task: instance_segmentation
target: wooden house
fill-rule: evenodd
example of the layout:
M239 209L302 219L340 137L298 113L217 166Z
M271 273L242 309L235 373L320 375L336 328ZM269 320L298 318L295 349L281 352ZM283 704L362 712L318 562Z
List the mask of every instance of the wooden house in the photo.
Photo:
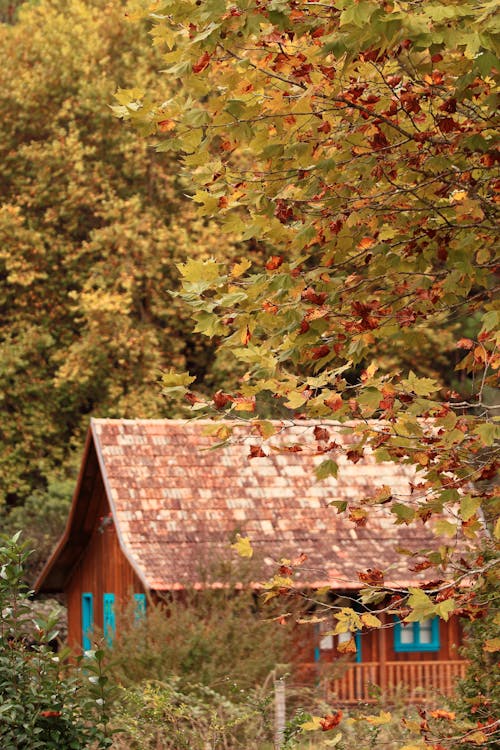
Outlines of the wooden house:
M66 530L35 584L37 593L66 593L69 641L88 649L94 624L111 635L115 627L115 608L135 597L137 608L146 607L146 596L206 586L202 571L207 561L228 548L236 533L249 537L262 560L261 581L275 574L278 560L304 553L308 560L297 570L296 583L305 589L329 586L333 598L354 597L362 585L357 573L371 569L386 569L386 583L399 587L421 584L423 575L411 572L412 558L399 555L401 547L418 550L430 542L427 526L395 526L387 506L373 506L365 525L353 523L329 504L335 500L351 501L373 495L380 486L390 486L393 497L408 501L414 476L409 466L376 462L371 454L346 457L353 436L343 434L339 424L321 424L326 433L309 421L281 427L266 455L259 455L258 440L249 426L238 426L234 440L211 451L221 438L207 434L207 422L175 420L121 420L93 419L91 424ZM329 662L337 668L329 688L338 701L346 703L369 699L373 684L388 692L403 685L413 695L433 689L447 694L465 667L459 653L461 638L459 622L452 617L447 623L436 619L409 625L386 621L393 626L357 635L357 655L350 660L338 653L339 640L317 629L301 658L313 672ZM317 456L318 440L330 457L337 446L338 477L317 482L313 470L325 456Z

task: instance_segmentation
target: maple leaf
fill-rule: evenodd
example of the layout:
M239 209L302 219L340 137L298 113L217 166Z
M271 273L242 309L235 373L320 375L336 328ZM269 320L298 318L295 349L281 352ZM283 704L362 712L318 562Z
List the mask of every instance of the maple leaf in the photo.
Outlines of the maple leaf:
M316 425L313 432L314 436L317 441L328 441L330 436L330 435L329 431L325 428Z
M339 394L333 394L324 400L324 404L334 412L340 410L344 406L344 402Z
M269 271L278 269L282 264L283 262L283 257L281 256L271 256L266 263L266 269Z
M251 558L253 555L253 549L251 545L250 539L248 537L244 537L237 533L236 537L236 541L232 544L231 543L231 548L235 550L240 557L247 558Z
M217 391L213 397L213 402L216 409L219 410L223 409L223 408L234 401L232 396L221 391Z
M343 713L340 709L333 714L329 714L320 720L320 727L322 731L329 731L338 726L342 719Z
M310 353L310 357L312 360L316 360L320 359L324 357L330 353L330 346L324 344L317 347L313 347Z
M176 127L176 124L174 120L170 119L166 119L158 122L158 129L162 132L169 132L173 131Z
M384 580L384 576L383 572L377 569L372 569L370 568L365 571L358 572L357 574L360 581L366 584L375 586L383 584Z
M197 74L205 70L208 66L210 62L211 56L208 52L204 52L192 66L192 71Z
M444 709L436 709L429 712L429 715L433 718L437 719L441 719L450 721L454 721L456 717L456 713L452 711L448 711Z
M317 294L313 288L309 287L303 291L301 295L302 299L317 305L323 305L327 297L327 293L322 292Z
M267 455L264 451L261 446L257 445L251 445L250 448L249 454L249 458L266 457Z

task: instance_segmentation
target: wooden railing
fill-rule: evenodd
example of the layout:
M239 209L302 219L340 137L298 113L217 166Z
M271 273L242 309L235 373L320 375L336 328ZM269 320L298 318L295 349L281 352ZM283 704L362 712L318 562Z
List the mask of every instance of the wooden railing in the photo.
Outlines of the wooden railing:
M329 700L347 704L361 701L374 702L376 693L389 697L399 694L404 699L420 702L428 702L439 694L448 696L452 694L458 680L464 677L467 663L463 661L452 661L386 662L383 669L380 664L372 662L347 665L344 675L329 681L327 691Z

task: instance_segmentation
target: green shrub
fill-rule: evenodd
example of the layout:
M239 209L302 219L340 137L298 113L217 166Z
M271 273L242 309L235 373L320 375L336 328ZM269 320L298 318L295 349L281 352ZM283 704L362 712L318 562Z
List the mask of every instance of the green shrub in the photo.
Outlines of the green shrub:
M271 616L271 610L259 612L258 601L247 591L238 591L228 586L221 589L185 592L156 604L148 603L146 616L138 621L132 609L118 615L118 636L109 655L111 672L117 683L128 687L143 681L164 681L174 675L179 679L180 687L199 683L237 702L247 691L261 685L278 664L282 670L290 649L286 647L291 637L291 628L264 620Z
M57 638L57 632L54 628L55 617L45 621L32 619L32 609L29 605L30 593L23 582L24 568L29 554L25 544L19 543L19 533L10 539L5 539L0 547L0 745L3 750L32 750L106 748L111 744L108 728L108 709L110 694L106 677L103 673L103 652L95 652L84 659L84 668L80 662L72 663L68 661L66 652L54 653L49 644Z
M203 685L182 685L179 677L172 677L162 682L147 682L122 690L117 706L117 719L123 730L115 738L113 745L114 750L205 750L209 748L244 748L248 750L272 746L272 713L269 706L271 695L256 691L245 691L244 701L235 702Z

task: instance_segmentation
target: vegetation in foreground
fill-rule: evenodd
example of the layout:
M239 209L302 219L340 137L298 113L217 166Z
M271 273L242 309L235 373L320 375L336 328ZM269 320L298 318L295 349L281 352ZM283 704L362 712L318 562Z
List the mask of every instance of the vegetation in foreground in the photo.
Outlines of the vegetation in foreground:
M35 618L23 577L28 553L18 534L0 545L0 740L2 750L49 750L57 748L84 750L112 747L116 750L271 750L274 740L274 677L284 675L287 666L278 664L290 635L275 623L265 622L248 608L248 597L216 590L203 600L169 602L170 617L165 617L165 606L150 606L148 615L137 619L134 611L123 613L119 622L121 636L112 647L97 648L75 662L64 649L55 654L53 647L58 635L50 619ZM350 750L355 742L362 750L384 746L388 750L419 750L425 747L421 739L422 730L437 750L454 748L456 740L466 750L491 744L495 737L480 727L491 727L499 704L499 682L495 678L496 664L483 650L496 626L489 616L471 627L466 655L472 660L469 673L462 683L455 704L450 707L437 695L435 706L408 706L403 690L390 700L378 695L371 704L344 711L326 702L324 686L297 686L292 675L286 677L288 721L283 734L283 749L324 750L329 747ZM308 740L308 729L323 728L321 736Z

